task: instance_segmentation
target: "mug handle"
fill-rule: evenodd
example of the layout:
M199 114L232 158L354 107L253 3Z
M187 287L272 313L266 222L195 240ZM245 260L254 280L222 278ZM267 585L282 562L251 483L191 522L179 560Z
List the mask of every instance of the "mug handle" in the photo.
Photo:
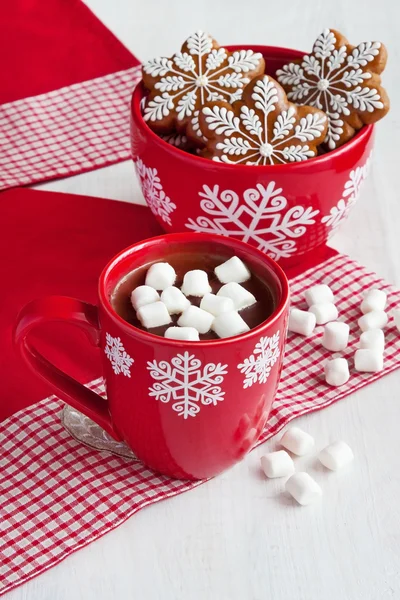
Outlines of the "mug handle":
M100 330L97 306L72 298L60 296L51 296L35 300L26 305L19 314L14 330L14 345L33 371L57 388L59 396L68 404L81 412L99 425L116 440L120 441L121 437L115 430L112 423L107 401L93 391L59 369L43 356L29 341L29 333L41 324L48 322L65 321L81 328L86 334L92 344L98 347L100 343Z

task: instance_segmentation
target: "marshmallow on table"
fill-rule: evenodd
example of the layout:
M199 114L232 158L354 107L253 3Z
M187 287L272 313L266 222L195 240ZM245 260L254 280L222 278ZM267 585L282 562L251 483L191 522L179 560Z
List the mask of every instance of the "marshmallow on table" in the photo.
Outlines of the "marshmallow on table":
M372 349L383 353L385 346L385 337L383 331L380 329L371 329L362 333L360 337L360 349Z
M316 324L316 316L312 313L295 308L290 311L288 326L288 330L295 333L306 336L310 336L315 328Z
M383 311L372 311L365 314L358 319L358 324L360 328L363 332L367 331L371 329L383 329L386 325L388 321L388 315Z
M210 313L215 316L226 312L230 312L235 310L234 304L232 299L227 297L219 296L210 293L203 296L200 304L200 308Z
M174 286L166 288L161 295L161 300L166 306L168 310L169 314L178 314L182 312L189 307L191 303L181 291L180 289Z
M345 358L334 358L336 359L330 360L326 363L324 368L325 372L325 379L328 384L332 386L337 387L347 383L350 377L348 362Z
M373 349L360 349L356 351L354 360L355 362L355 369L359 372L368 372L372 373L379 372L383 369L383 354L379 350Z
M218 292L217 291L217 296L221 296L231 298L234 304L235 310L239 311L246 308L251 306L257 301L253 294L252 294L242 286L235 282L231 282L222 286Z
M361 304L361 312L364 314L368 313L372 311L383 311L386 305L387 297L386 293L384 291L377 289L372 289L367 292Z
M164 332L164 337L169 339L189 341L199 341L199 332L195 328L191 327L170 327Z
M338 311L336 307L333 303L322 303L318 304L311 305L308 311L315 315L317 325L323 325L331 321L335 321L338 317Z
M208 293L210 293L212 290L208 280L208 276L206 272L202 270L196 269L187 272L184 276L181 291L187 296L201 297Z
M251 278L251 273L241 259L236 256L234 256L222 264L216 267L214 271L219 281L224 284L232 282L241 283L245 282Z
M393 311L393 314L395 325L399 332L400 332L400 309L398 308Z
M226 338L231 337L245 333L250 330L250 328L239 314L233 310L232 312L222 313L214 318L212 326L213 331L217 334L219 338Z
M142 306L158 301L160 298L158 292L152 287L145 285L141 285L134 289L131 294L131 302L134 309L137 310Z
M145 328L149 329L165 325L171 323L171 318L166 307L164 303L159 301L147 304L139 308L136 314L138 319Z
M294 454L302 456L310 452L314 447L314 440L312 436L304 431L297 427L291 427L285 432L280 441L280 444L285 448Z
M331 470L335 471L343 467L349 463L354 459L353 453L350 447L343 441L338 441L331 444L326 447L319 453L318 458L321 463L326 467Z
M152 287L157 290L161 291L171 286L175 283L176 277L176 273L173 267L168 263L153 263L147 272L145 282L146 285Z
M322 490L315 480L306 472L299 472L291 476L286 483L285 490L301 505L308 505L317 499L322 496Z
M323 336L321 342L323 346L327 349L331 351L336 352L344 350L347 346L349 337L349 326L345 323L336 321L325 324Z
M281 451L272 452L266 455L262 456L260 460L262 469L267 477L270 478L282 477L290 475L295 472L294 463L292 459L286 451L280 450Z
M203 310L197 306L191 305L184 311L178 320L178 326L183 327L192 327L196 329L200 334L205 334L210 330L214 320L214 316L208 312Z
M315 304L334 303L334 296L332 290L325 284L319 284L311 287L305 293L305 299L308 306L310 307Z

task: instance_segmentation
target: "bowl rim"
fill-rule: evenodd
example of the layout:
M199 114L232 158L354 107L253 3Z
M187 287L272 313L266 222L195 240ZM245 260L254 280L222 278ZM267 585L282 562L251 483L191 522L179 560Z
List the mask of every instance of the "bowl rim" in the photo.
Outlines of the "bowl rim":
M243 171L247 170L270 173L287 169L300 171L315 166L321 165L334 159L340 158L350 152L355 146L362 145L373 132L374 124L365 125L348 141L341 146L322 155L297 163L291 163L268 165L254 165L230 164L211 160L213 169L230 171L239 169ZM140 105L145 92L142 78L134 89L131 100L131 129L134 122L138 128L158 146L176 156L194 163L204 167L206 163L210 163L210 159L191 154L170 144L154 132L143 119ZM236 44L234 45L224 45L228 50L243 49L250 49L263 53L267 58L268 52L272 52L275 56L281 53L300 58L308 53L295 49L276 46L269 46L257 44Z

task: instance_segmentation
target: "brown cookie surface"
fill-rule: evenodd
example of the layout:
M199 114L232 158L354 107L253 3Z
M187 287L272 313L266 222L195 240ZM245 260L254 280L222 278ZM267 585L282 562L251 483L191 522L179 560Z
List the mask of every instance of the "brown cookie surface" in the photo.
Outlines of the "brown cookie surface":
M296 103L310 105L322 110L327 114L329 122L325 142L330 150L338 147L353 137L356 131L366 124L375 123L389 112L389 100L385 90L381 85L380 73L385 69L387 54L385 46L379 42L364 42L356 46L350 45L347 39L334 29L326 29L318 37L314 44L312 54L304 56L302 60L285 65L275 74L287 93L288 99Z
M251 50L239 50L232 52L220 47L212 37L201 31L197 31L184 42L180 51L174 54L171 58L165 57L154 58L144 64L142 69L144 86L150 91L143 109L143 116L149 127L158 133L167 134L176 131L185 134L200 146L203 142L198 120L201 108L207 102L218 100L231 102L241 97L243 89L253 78L264 72L265 64L262 55Z
M203 156L227 163L251 165L270 165L304 161L317 155L317 148L325 138L328 122L326 115L316 108L305 106L297 106L288 101L284 89L269 75L262 75L246 86L241 100L230 104L222 102L212 102L203 107L200 116L200 126L203 133L208 140Z

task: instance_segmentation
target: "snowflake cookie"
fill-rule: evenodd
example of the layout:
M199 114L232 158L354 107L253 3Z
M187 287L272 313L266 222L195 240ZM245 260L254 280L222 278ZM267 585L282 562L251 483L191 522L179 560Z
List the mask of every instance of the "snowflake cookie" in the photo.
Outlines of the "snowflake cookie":
M327 117L323 112L315 108L304 106L299 107L289 102L283 89L274 79L266 74L256 78L246 86L241 100L235 101L232 105L221 101L207 103L203 108L200 115L200 129L208 140L204 156L210 157L214 160L230 163L252 165L269 165L304 161L317 155L317 145L323 142L327 129Z
M150 92L143 111L144 119L155 132L163 134L172 133L175 129L180 133L184 133L195 142L202 144L202 137L198 122L199 112L204 103L214 100L224 100L230 102L240 97L244 87L250 80L264 72L265 63L261 54L248 49L231 52L219 46L214 39L202 31L198 31L189 37L184 43L181 49L170 58L162 57L152 59L143 65L143 83Z
M311 54L304 56L302 60L284 65L276 74L279 82L283 85L289 99L299 104L307 104L322 110L327 114L329 122L325 142L330 150L334 149L349 140L365 124L371 124L385 116L389 109L389 99L381 85L380 74L385 68L387 57L386 47L379 42L364 42L356 46L350 45L345 37L335 30L325 29L316 40Z

